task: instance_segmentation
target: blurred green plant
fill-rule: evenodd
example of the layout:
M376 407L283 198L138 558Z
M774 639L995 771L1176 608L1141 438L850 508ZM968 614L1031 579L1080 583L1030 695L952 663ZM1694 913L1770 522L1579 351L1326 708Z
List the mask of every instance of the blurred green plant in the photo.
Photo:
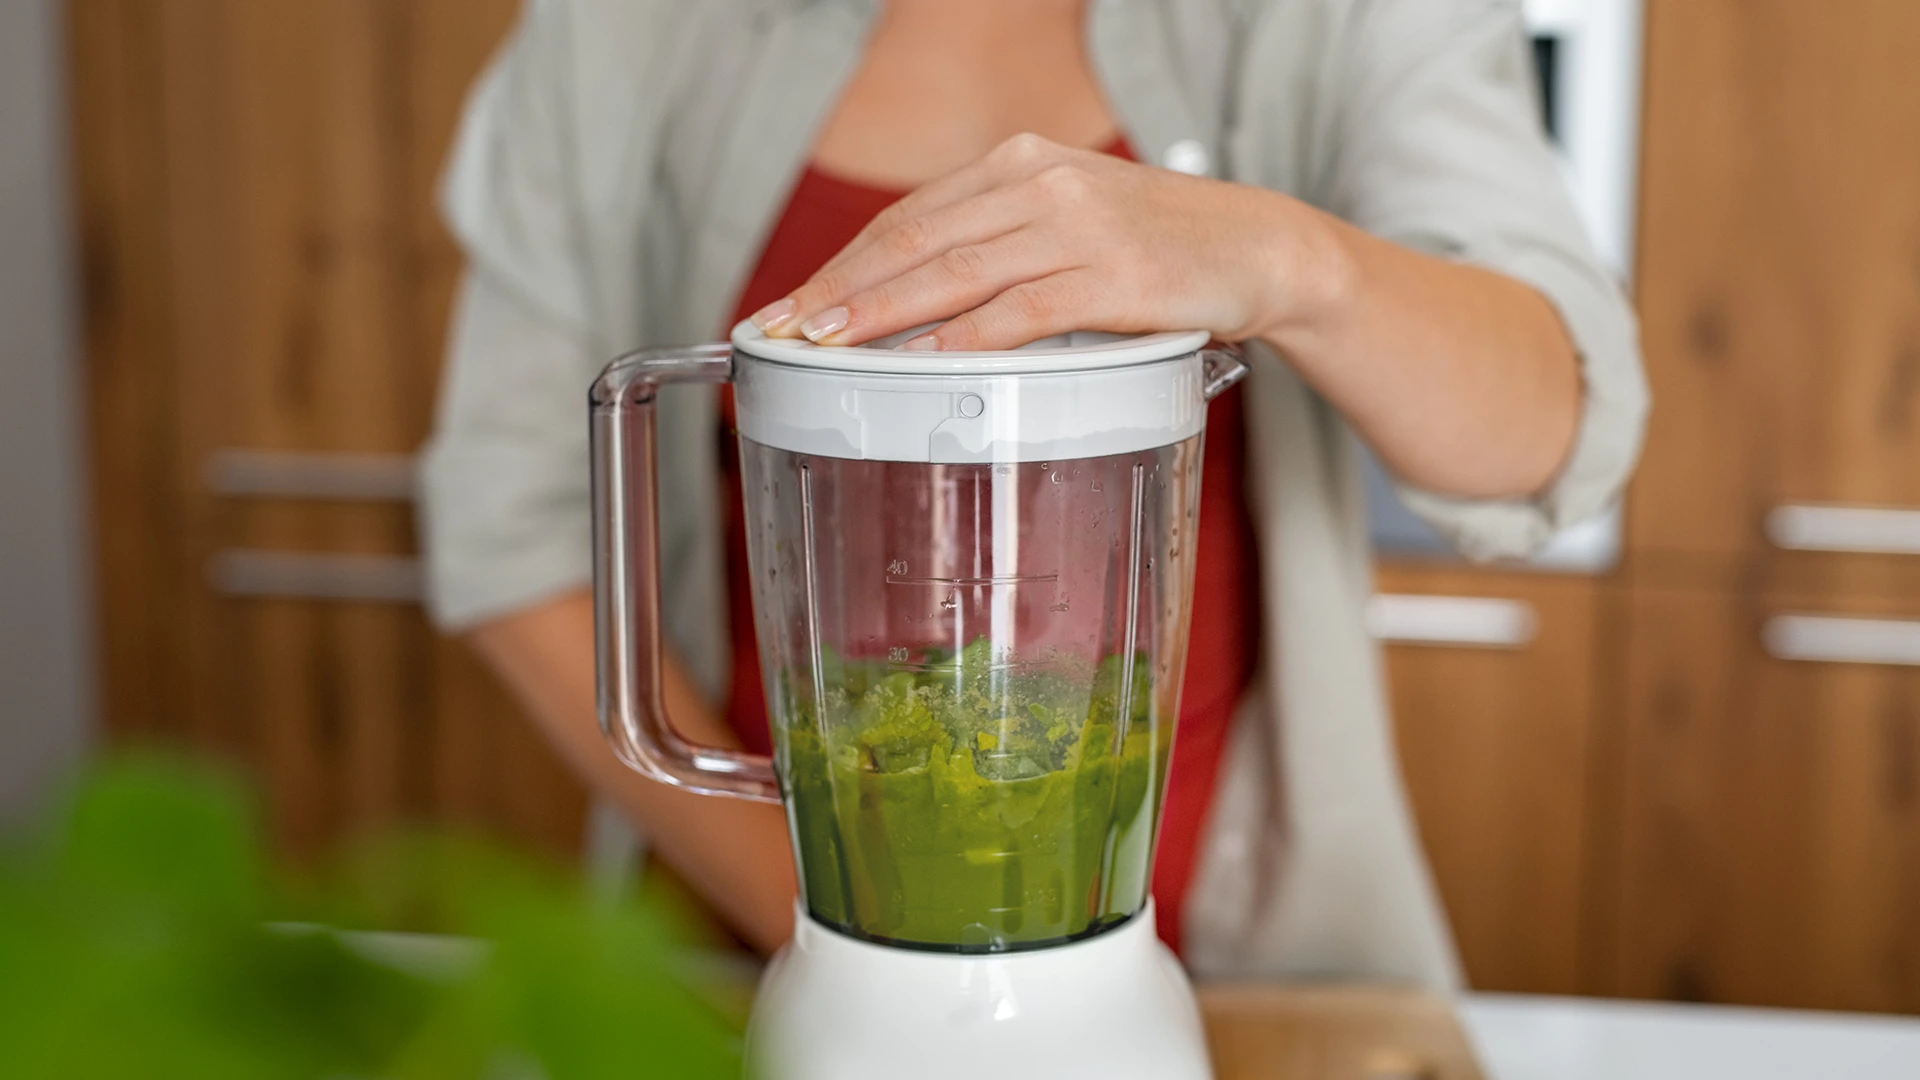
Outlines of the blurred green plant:
M140 757L97 766L40 829L0 844L0 1076L28 1078L326 1078L330 1080L535 1080L738 1077L739 1028L688 973L674 919L656 903L591 903L563 876L472 840L415 835L360 845L321 872L294 878L271 867L242 784L184 761Z

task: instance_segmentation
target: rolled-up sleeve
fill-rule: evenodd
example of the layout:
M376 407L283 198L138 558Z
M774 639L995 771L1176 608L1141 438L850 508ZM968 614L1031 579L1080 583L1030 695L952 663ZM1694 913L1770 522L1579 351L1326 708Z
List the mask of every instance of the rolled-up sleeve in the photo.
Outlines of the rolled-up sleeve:
M435 430L423 453L421 473L421 524L426 557L428 608L437 626L457 631L586 584L591 580L590 482L585 396L594 365L591 353L578 337L556 328L484 274L470 271L457 302Z
M442 213L467 257L468 269L455 309L433 433L422 452L421 515L429 612L441 628L458 630L590 581L590 521L585 390L594 375L601 349L593 339L588 262L582 252L568 135L565 6L548 0L531 0L512 36L472 91L441 190Z
M1373 233L1419 250L1499 272L1534 287L1556 308L1578 354L1585 388L1574 446L1556 478L1542 493L1523 499L1462 499L1401 485L1406 504L1449 538L1462 553L1477 559L1519 558L1534 552L1558 531L1592 517L1616 498L1638 455L1648 402L1633 315L1616 281L1600 262L1579 220L1538 119L1530 57L1517 0L1368 0L1354 4L1351 49L1338 70L1333 164L1325 191L1328 208Z

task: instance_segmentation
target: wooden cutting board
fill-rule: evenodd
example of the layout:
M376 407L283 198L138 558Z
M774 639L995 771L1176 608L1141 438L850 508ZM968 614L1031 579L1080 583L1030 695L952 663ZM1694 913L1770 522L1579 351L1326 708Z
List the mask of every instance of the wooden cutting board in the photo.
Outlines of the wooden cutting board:
M1450 1006L1445 1000L1419 991L1372 988L1304 988L1296 986L1212 984L1197 988L1218 1080L1483 1080L1483 1075Z

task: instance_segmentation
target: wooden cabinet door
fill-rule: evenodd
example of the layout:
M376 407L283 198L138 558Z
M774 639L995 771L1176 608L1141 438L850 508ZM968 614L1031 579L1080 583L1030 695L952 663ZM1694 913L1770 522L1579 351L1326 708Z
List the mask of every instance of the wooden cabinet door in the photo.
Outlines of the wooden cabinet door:
M1920 1011L1920 665L1920 620L1868 628L1836 623L1824 641L1773 619L1795 615L1920 619L1920 604L1781 595L1755 600L1709 590L1642 588L1632 598L1622 857L1615 989L1628 995L1819 1008ZM1841 662L1850 654L1906 663ZM1815 657L1783 660L1774 652Z
M1920 63L1920 5L1907 0L1854 0L1838 5L1789 0L1649 0L1646 22L1644 137L1637 294L1655 406L1629 513L1629 544L1636 555L1745 556L1767 549L1766 516L1784 502L1856 504L1911 509L1905 542L1920 551ZM1867 568L1865 577L1845 579L1846 564L1829 560L1807 569L1822 581L1878 589L1882 570L1914 580L1910 567Z
M101 611L106 726L114 735L218 749L248 766L270 800L276 832L288 849L312 850L344 832L408 817L460 821L570 852L578 848L582 796L510 703L460 648L435 636L409 597L414 543L407 463L429 428L446 313L460 258L434 217L432 191L467 86L513 16L514 0L74 0L70 18ZM296 454L308 474L344 465L390 478L375 491L218 490L234 452Z
M1590 578L1402 564L1381 567L1373 623L1383 634L1401 764L1423 839L1473 988L1485 990L1572 992L1581 990L1594 714L1597 582ZM1381 606L1406 596L1458 598L1471 605L1452 616L1462 627L1449 631L1449 611L1417 608L1402 616Z

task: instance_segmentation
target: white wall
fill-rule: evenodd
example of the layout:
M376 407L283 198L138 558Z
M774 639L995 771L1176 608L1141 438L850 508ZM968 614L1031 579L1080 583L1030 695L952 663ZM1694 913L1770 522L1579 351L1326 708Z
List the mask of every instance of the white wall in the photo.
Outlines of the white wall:
M67 162L60 0L0 0L0 824L23 814L75 758L88 733L92 707L89 580L80 404L81 376L76 327L66 180Z

